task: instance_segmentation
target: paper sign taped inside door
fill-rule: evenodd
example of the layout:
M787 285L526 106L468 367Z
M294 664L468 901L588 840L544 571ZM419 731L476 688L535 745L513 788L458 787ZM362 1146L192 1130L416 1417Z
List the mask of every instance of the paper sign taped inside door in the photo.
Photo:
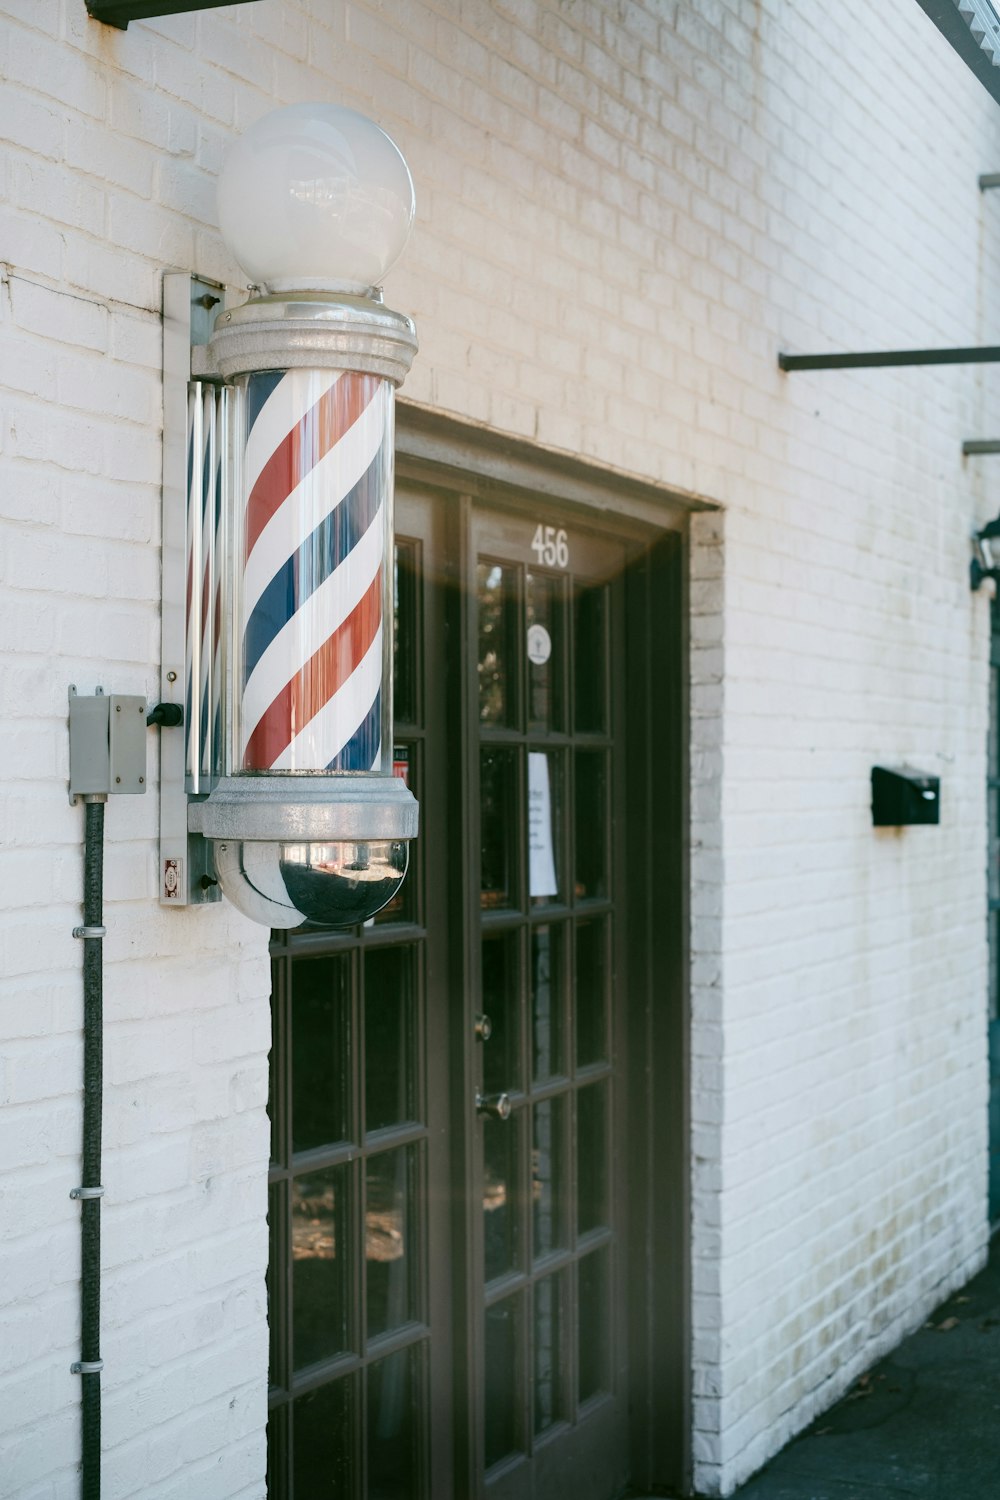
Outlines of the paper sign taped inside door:
M548 756L543 752L529 752L528 761L529 876L529 890L532 897L555 896L558 891L554 854Z

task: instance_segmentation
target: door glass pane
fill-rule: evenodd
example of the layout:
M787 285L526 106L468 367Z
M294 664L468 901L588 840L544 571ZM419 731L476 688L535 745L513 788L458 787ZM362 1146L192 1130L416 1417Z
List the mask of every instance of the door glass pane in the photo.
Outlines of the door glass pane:
M581 1236L609 1222L607 1154L608 1107L608 1086L605 1081L579 1089L577 1093L577 1233Z
M283 1106L283 1093L280 1077L276 1064L276 1050L273 1045L268 1060L269 1066L267 1110L270 1129L270 1162L280 1162L282 1149L280 1112ZM284 1007L281 1002L280 985L284 967L275 959L271 961L271 999L272 1033L282 1032L284 1025Z
M527 627L526 643L529 721L533 728L549 731L563 729L565 724L563 663L564 659L564 629L563 580L553 575L529 572L526 581L526 605Z
M517 569L482 561L477 568L479 712L481 723L493 726L516 724L517 676L516 632L517 610Z
M533 1078L542 1081L565 1072L563 1003L565 965L564 961L565 925L546 925L533 928L531 935L531 990Z
M564 1275L556 1274L541 1279L534 1287L533 1358L534 1389L533 1393L534 1431L537 1436L566 1416L561 1370L562 1358L563 1302Z
M520 1412L520 1371L522 1336L522 1297L514 1296L486 1309L485 1321L485 1467L489 1467L522 1448Z
M292 1084L292 1143L295 1153L350 1137L350 958L345 956L297 959L291 965Z
M348 1167L340 1166L304 1174L293 1179L291 1196L293 1284L293 1363L297 1370L348 1349L347 1242Z
M487 1282L516 1268L520 1261L520 1209L518 1187L518 1152L522 1114L516 1110L506 1122L490 1116L483 1117L483 1157L484 1272Z
M578 1068L604 1061L608 1058L606 990L608 969L607 958L607 924L602 918L578 924L576 931L575 1006L576 1020L576 1058Z
M609 1252L606 1248L592 1252L580 1261L577 1268L578 1290L578 1396L581 1404L600 1392L610 1390L609 1327Z
M520 1048L521 1030L520 981L517 934L487 938L482 945L482 1009L491 1020L491 1037L483 1045L484 1093L493 1094L519 1088L521 1083Z
M419 1457L420 1383L421 1351L417 1347L400 1351L371 1366L367 1378L367 1410L368 1500L419 1500L424 1493Z
M351 1434L356 1418L356 1384L353 1378L345 1377L299 1397L292 1406L294 1494L322 1500L346 1500L355 1494Z
M559 1096L538 1102L533 1109L532 1174L533 1241L534 1257L538 1259L565 1244L564 1219L565 1187L565 1099Z
M419 845L411 844L407 875L390 902L375 915L375 922L380 925L389 922L415 922L417 918L417 902L421 863ZM393 774L403 781L419 802L421 795L419 776L421 747L411 742L396 741L393 747Z
M574 726L577 732L600 732L607 728L607 665L606 606L607 590L605 585L589 586L577 584L574 597Z
M575 894L577 900L591 899L607 895L606 862L606 800L607 782L605 753L600 751L578 751L575 756L575 841L576 849L575 872L576 883Z
M367 1336L369 1340L416 1319L415 1295L414 1214L413 1193L416 1180L416 1146L409 1146L379 1153L368 1158L365 1165L366 1187L365 1229Z
M279 1367L280 1343L278 1331L283 1320L278 1304L278 1289L276 1282L279 1266L283 1263L279 1251L286 1229L283 1221L282 1200L285 1190L285 1183L273 1183L268 1188L268 1220L269 1254L266 1282L269 1340L269 1385L278 1385L286 1373Z
M490 748L481 751L480 768L481 851L481 903L484 908L513 907L518 905L518 819L515 812L517 804L517 752L513 750Z
M366 952L364 962L365 1100L365 1125L368 1132L416 1118L414 1051L415 1023L415 948L407 947L371 949Z
M417 542L398 540L395 547L394 600L394 655L393 700L394 716L397 722L411 724L417 721L418 714L417 693L419 636L417 626L417 592L419 572L419 547Z
M560 894L562 816L564 801L562 768L564 759L560 753L532 751L528 755L528 807L529 893L533 907L553 901Z

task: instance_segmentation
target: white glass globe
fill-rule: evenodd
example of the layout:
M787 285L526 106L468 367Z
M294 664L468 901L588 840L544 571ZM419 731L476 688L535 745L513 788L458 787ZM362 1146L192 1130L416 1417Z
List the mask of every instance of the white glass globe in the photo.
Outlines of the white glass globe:
M390 137L369 118L353 110L324 102L283 107L261 118L231 147L217 187L220 231L237 261L254 282L270 292L333 291L361 294L378 285L402 252L414 217L414 189L406 161Z

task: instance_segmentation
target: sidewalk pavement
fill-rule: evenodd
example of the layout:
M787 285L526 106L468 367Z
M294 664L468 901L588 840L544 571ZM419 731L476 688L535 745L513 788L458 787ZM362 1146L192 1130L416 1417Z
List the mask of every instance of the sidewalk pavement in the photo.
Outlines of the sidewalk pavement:
M733 1495L732 1500L992 1500L1000 1495L1000 1237L994 1238L989 1266L939 1308L925 1325L853 1385L849 1392Z

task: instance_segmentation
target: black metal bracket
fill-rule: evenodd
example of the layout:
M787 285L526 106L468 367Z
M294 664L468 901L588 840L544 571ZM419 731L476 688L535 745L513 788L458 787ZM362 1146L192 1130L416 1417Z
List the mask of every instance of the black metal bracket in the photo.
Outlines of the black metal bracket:
M864 368L899 366L962 364L1000 362L1000 345L941 349L879 351L836 354L817 354L797 355L778 353L778 364L783 371Z
M216 8L232 3L232 0L86 0L88 13L95 20L118 29L126 29L130 21L148 19L160 16Z

